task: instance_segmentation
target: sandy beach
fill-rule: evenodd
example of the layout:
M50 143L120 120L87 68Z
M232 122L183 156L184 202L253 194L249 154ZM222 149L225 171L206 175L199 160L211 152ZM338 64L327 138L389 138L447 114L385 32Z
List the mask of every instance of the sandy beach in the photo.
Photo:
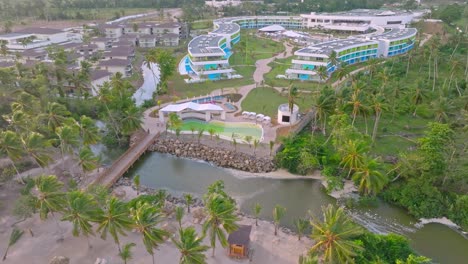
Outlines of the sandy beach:
M124 263L117 255L118 251L116 245L110 236L105 242L98 236L89 238L92 248L88 248L88 243L85 237L73 237L71 233L72 225L67 222L59 222L60 231L53 217L43 222L36 216L16 225L26 231L20 241L10 249L6 264L28 263L35 264L49 263L54 256L65 256L70 258L70 263L75 264L95 263L97 259L104 259L109 263ZM278 236L274 236L274 225L266 221L258 221L260 226L256 227L253 219L242 216L239 224L253 225L251 236L251 245L254 250L253 258L251 263L262 264L268 263L287 264L297 263L299 255L306 253L313 243L309 238L302 238L302 241L298 241L297 236L287 234L280 230ZM133 242L138 245L133 249L134 257L129 263L152 263L151 257L146 251L138 233L129 232L126 237L121 238L123 244ZM155 254L156 263L163 263L167 264L178 263L180 254L174 245L169 240L162 244ZM242 263L249 263L249 260L240 260L228 258L226 249L217 244L215 257L211 257L211 248L206 254L208 263L212 264L219 263L227 264ZM0 248L5 250L11 229L9 227L16 219L12 216L2 216L0 221ZM161 227L174 233L177 229L178 225L172 213L165 221L161 223ZM201 231L201 224L197 223L191 214L186 214L183 221L183 226L194 226L199 234ZM131 187L120 186L119 189L125 191L127 200L137 195ZM29 228L33 232L34 237L28 232ZM62 234L64 239L60 241ZM209 244L205 238L205 244ZM192 212L196 211L195 207Z

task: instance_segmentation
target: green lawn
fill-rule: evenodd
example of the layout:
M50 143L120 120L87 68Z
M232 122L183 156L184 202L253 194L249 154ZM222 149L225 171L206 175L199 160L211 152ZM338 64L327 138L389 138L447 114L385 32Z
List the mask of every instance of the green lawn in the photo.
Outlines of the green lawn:
M252 123L250 124L241 124L218 122L219 121L206 123L206 122L195 120L185 120L182 125L181 130L191 132L192 129L194 129L194 134L198 134L198 131L204 130L204 134L209 134L209 130L213 130L215 135L217 134L225 138L231 138L233 134L238 138L243 139L247 136L251 136L253 140L254 139L260 139L262 135L262 131L260 127Z
M275 77L278 75L285 75L285 71L291 66L292 57L282 59L277 59L268 65L273 68L269 73L265 74L264 79L265 77L265 83L271 86L278 87L287 87L292 84L292 85L297 87L302 90L306 90L313 91L321 88L323 85L315 82L308 82L296 80L278 79Z
M213 28L213 24L212 20L208 20L210 21L196 21L190 24L192 30L208 29L212 29Z
M277 91L272 88L266 87L253 89L242 102L241 106L243 111L248 111L252 112L261 113L269 116L273 118L277 115L277 110L279 105L282 104L287 103L288 101L287 97L282 95ZM310 107L311 95L305 94L300 96L296 99L296 103L300 108L300 112L306 112Z

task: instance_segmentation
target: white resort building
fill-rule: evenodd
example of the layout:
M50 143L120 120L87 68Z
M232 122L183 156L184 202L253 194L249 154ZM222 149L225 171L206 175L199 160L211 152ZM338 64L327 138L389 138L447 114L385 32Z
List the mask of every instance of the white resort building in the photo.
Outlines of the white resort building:
M303 18L303 26L306 28L318 28L337 31L350 31L361 32L361 33L370 31L373 27L394 28L403 28L407 25L410 24L413 19L422 15L422 12L418 13L402 11L389 11L360 9L350 11L331 13L317 13L313 12L309 14L304 14L300 16Z
M286 75L288 79L297 79L307 81L325 81L330 75L342 62L346 65L353 64L366 61L373 58L383 58L403 54L413 48L417 30L413 28L405 28L403 29L395 28L378 35L370 35L326 42L319 43L299 50L294 53L295 57L292 61L292 67L286 70ZM319 70L320 65L326 67L327 73L327 78L320 77ZM330 58L334 51L337 63L334 64Z

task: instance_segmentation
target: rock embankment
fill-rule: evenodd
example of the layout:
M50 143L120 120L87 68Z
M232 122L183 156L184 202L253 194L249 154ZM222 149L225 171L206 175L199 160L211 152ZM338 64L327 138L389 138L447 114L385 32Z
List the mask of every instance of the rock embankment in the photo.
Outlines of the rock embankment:
M149 151L152 151L171 154L180 157L202 160L212 163L217 166L226 168L230 168L255 173L261 173L270 172L276 169L274 162L269 158L259 157L239 152L218 148L213 148L202 144L190 142L185 142L175 139L158 138L155 143L148 148Z

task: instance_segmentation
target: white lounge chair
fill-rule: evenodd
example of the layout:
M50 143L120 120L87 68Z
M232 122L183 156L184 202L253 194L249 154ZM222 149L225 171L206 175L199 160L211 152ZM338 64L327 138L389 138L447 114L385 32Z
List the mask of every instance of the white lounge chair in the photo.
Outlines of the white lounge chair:
M271 118L269 116L265 116L263 119L263 122L266 123L271 123Z
M266 115L261 114L257 114L256 117L257 121L258 121L262 122L265 116Z
M255 112L251 112L249 116L249 118L253 120L256 119L256 113Z
M242 117L246 119L247 118L249 118L250 112L244 111L242 113Z

